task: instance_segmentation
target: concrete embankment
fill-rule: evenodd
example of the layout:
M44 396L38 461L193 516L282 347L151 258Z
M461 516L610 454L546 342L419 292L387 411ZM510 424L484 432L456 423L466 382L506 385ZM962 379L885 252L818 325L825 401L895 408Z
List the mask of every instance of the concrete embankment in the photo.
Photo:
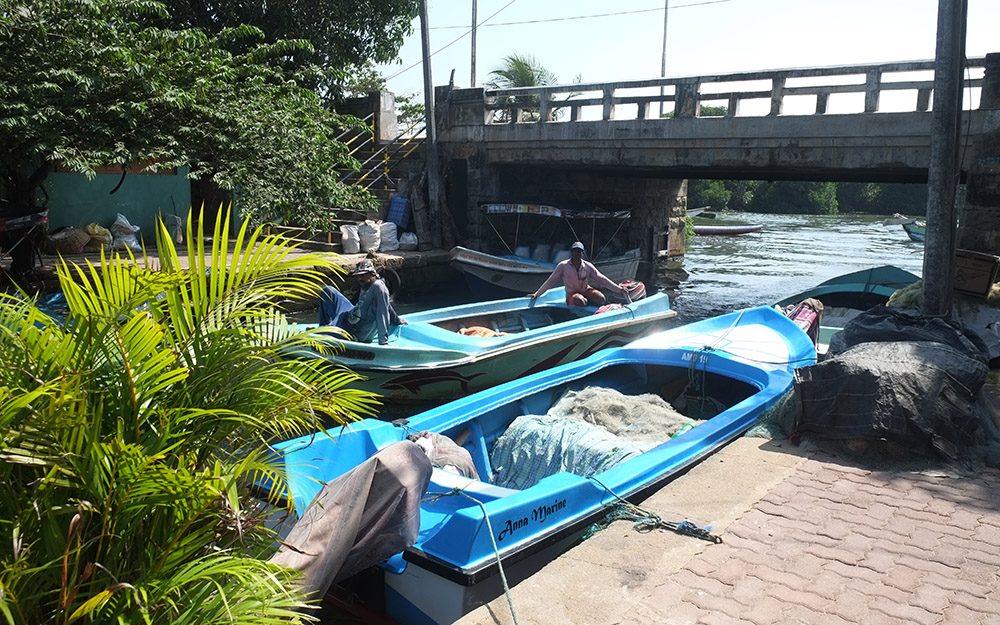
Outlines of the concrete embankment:
M432 250L428 251L399 251L377 254L377 263L393 270L399 277L401 291L405 293L420 293L453 287L457 281L463 280L460 272L450 266L450 252L446 250ZM59 288L54 278L55 268L59 261L58 256L42 255L40 265L36 266L36 274L41 278L37 281L47 290ZM347 272L353 269L359 261L366 258L366 254L337 254L326 252L318 252L302 249L297 249L290 252L292 257L308 254L315 254L331 258ZM66 261L84 266L88 261L96 266L100 266L100 254L93 253L64 255ZM187 257L186 246L178 250L181 267L187 267ZM336 283L338 277L331 275L331 283ZM155 249L149 252L155 259Z
M882 462L834 451L793 447L784 442L742 437L647 499L641 506L672 521L686 517L710 524L725 543L714 544L664 531L637 533L629 522L618 521L555 560L511 590L518 623L623 624L796 623L963 624L997 622L996 608L1000 595L1000 471L989 469L962 474L934 465L886 468ZM504 596L462 617L457 625L507 625L515 622Z

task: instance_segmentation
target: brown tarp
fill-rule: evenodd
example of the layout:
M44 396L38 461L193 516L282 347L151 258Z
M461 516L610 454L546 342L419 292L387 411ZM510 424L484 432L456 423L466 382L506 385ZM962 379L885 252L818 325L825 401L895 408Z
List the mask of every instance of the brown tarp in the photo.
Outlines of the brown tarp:
M295 525L271 561L304 572L300 582L309 597L320 598L333 583L344 579L401 551L415 542L419 531L419 504L427 489L432 470L431 462L419 446L409 441L403 441L385 448L348 473L326 484Z

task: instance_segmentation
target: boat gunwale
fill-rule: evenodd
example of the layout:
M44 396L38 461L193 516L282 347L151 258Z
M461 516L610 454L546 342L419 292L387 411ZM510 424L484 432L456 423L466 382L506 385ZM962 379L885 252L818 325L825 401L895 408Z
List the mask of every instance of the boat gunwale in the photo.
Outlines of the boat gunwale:
M451 367L463 366L506 355L513 352L576 336L583 338L598 333L608 333L624 327L644 325L673 318L679 314L669 307L639 316L627 304L621 308L601 314L607 319L615 319L604 323L586 323L594 319L594 314L506 336L511 337L503 342L486 343L496 338L466 337L465 345L452 348L429 346L403 346L390 344L385 346L330 338L338 345L343 345L344 349L373 355L370 360L350 357L339 354L324 355L308 350L312 357L326 358L353 369L365 371L381 371L396 372L408 370L418 371L446 366ZM459 356L415 363L386 364L380 363L379 355L404 354L410 352L452 354ZM666 294L658 293L632 304L637 305L657 297L670 298ZM429 320L414 323L433 325ZM472 347L478 347L478 351L470 353ZM632 314L628 315L621 310L630 310Z
M512 273L527 275L538 275L549 274L554 270L558 263L549 261L538 261L530 258L514 255L497 255L459 246L454 246L451 251L451 262L459 265L459 270L464 271L461 267L463 264L487 270L502 270ZM641 252L639 248L631 248L624 253L616 256L587 260L602 270L609 266L641 261ZM506 263L501 265L492 259Z
M582 526L608 514L607 500L614 501L616 495L633 503L642 499L644 493L662 486L724 446L751 426L751 421L733 433L682 458L666 470L647 469L656 473L656 477L639 482L632 487L610 493L597 477L585 478L568 485L563 490L582 489L594 482L605 491L599 503L578 515L569 517L562 522L532 534L525 540L511 544L498 550L499 558L505 562L514 555L526 551L533 551L539 544L555 542L578 531ZM707 368L708 372L749 384L758 390L707 421L703 426L720 417L726 422L702 432L701 439L712 438L731 425L735 418L746 411L756 409L761 395L765 395L764 401L759 403L759 412L766 410L775 404L785 392L777 386L787 386L791 382L792 374L780 369L756 369L764 372L768 383L761 387L760 381L749 376L734 377L731 370ZM472 586L498 572L496 554L492 553L464 566L455 563L415 546L404 549L402 558L463 586ZM539 500L544 497L530 492L530 488L503 498L484 502L488 516L500 515L505 508L496 509L501 502L507 504L506 509L515 509L521 505L520 499ZM584 377L602 369L621 364L648 364L681 367L677 363L653 362L644 359L627 358L612 360L602 360L601 365L581 375L562 379L559 384ZM477 505L454 511L476 519L483 519L483 509ZM715 354L729 361L746 360L736 354ZM669 439L635 458L655 452L675 439ZM491 408L522 399L528 395L520 395L515 398L499 402ZM694 353L699 350L692 348L677 348L680 353ZM612 471L619 467L628 468L629 460L607 470ZM459 427L466 419L452 426Z

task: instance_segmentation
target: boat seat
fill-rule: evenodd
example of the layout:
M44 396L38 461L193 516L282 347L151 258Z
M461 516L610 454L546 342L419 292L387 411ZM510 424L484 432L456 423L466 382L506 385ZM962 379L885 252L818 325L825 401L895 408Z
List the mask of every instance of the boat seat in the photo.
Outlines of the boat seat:
M528 323L524 316L519 314L518 317L519 322L523 331L529 331L531 328Z
M446 492L456 488L462 490L479 501L485 498L494 499L516 494L520 491L499 486L478 480L472 479L435 467L432 471L428 492Z
M545 312L533 311L529 313L518 315L520 322L525 331L549 326L555 324L550 314Z

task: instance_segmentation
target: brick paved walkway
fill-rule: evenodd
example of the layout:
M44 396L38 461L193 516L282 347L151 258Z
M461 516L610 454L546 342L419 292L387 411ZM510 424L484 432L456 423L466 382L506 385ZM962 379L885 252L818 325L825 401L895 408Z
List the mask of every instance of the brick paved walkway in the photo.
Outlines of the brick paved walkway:
M726 530L724 545L713 546L692 558L678 573L670 576L649 597L670 623L778 625L783 623L828 624L1000 624L1000 471L986 470L977 477L943 477L899 471L869 471L855 463L821 451L803 463Z

